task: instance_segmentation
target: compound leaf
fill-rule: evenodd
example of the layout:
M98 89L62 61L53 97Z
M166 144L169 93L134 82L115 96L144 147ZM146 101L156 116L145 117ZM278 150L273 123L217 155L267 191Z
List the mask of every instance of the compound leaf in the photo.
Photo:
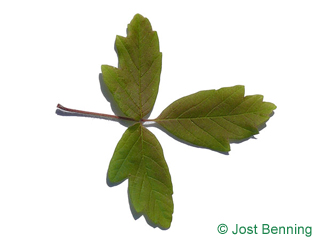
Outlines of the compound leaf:
M143 119L152 111L158 92L162 61L162 54L159 50L159 41L157 33L153 31L149 20L140 15L136 14L128 26L127 37L117 36L115 44L119 61L118 68L107 65L101 66L104 83L111 93L116 103L126 117L95 113L65 108L59 104L58 108L63 110L86 115L104 117L134 121L136 123L127 129L118 143L109 165L108 178L110 182L120 183L128 178L128 192L131 204L137 213L141 213L149 220L159 227L166 229L171 225L173 210L173 190L170 173L164 157L162 148L156 137L141 124L147 121L154 121L159 124L172 134L181 139L192 144L218 151L225 152L230 150L230 140L241 140L258 133L258 127L267 121L276 107L273 103L263 102L262 95L244 96L244 86L238 86L223 88L216 90L201 91L177 100L170 105L154 120Z
M127 37L117 36L116 39L116 46L119 62L119 69L108 65L101 65L102 73L104 81L122 112L127 116L138 121L151 112L157 96L159 86L162 60L162 55L159 49L159 42L157 33L153 31L149 20L138 14L136 14L128 26L127 33Z
M192 144L218 151L225 152L230 151L229 140L239 140L247 138L259 132L257 128L268 120L272 111L277 107L273 104L268 102L263 102L263 96L259 95L248 96L244 96L244 86L235 86L213 90L201 91L179 99L167 107L158 117L155 121L172 134L181 139Z
M154 223L165 229L169 228L172 220L173 208L173 202L172 198L173 190L169 170L164 158L163 152L160 144L156 138L152 133L139 123L137 123L127 129L123 135L116 148L108 169L108 177L110 181L116 183L121 182L126 179L129 179L128 191L131 202L136 212L143 214Z

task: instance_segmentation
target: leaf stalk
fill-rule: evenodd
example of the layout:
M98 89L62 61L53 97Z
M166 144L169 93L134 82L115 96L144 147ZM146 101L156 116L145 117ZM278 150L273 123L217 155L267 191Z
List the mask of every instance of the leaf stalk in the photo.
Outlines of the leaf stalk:
M128 117L118 116L107 114L92 112L80 110L73 109L65 107L58 103L57 108L63 111L71 113L75 113L83 115L89 117L95 116L103 118L108 118L120 120L135 121L135 122L137 121L133 119Z

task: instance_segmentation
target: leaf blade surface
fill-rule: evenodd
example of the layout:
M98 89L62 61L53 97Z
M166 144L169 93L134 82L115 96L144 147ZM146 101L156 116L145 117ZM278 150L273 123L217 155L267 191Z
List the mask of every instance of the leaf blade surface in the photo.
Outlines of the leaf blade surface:
M139 120L150 113L154 105L157 95L159 86L162 61L162 54L159 50L159 41L157 32L153 31L149 20L138 14L136 14L128 26L127 37L117 36L116 39L116 46L119 62L119 69L108 65L103 65L101 66L104 82L112 94L120 109L125 115L134 119Z
M183 140L191 143L195 145L218 151L225 152L230 151L229 140L239 140L244 139L259 133L258 127L269 119L272 112L276 107L273 103L263 102L263 96L259 95L244 96L244 86L238 86L222 88L218 90L213 90L201 91L179 99L167 107L167 108L154 120L172 134Z
M110 181L116 183L124 180L129 179L128 193L132 204L136 212L143 214L154 223L163 228L169 228L172 220L173 208L173 202L172 198L173 190L169 170L164 158L162 149L160 144L154 135L141 124L137 123L129 128L123 135L116 148L108 169L108 177Z

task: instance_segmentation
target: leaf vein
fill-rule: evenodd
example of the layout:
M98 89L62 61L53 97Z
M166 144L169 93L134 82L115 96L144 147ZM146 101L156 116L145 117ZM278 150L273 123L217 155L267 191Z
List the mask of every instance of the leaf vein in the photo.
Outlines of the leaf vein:
M123 160L119 168L118 169L118 170L115 177L117 177L120 171L120 170L124 164L124 162L127 162L128 157L132 151L135 145L138 143L139 139L139 137L131 147L128 154L126 156Z
M183 125L178 121L177 121L182 127L194 137L204 143L205 143L201 138L197 137L194 133L190 131Z
M237 90L221 101L220 103L210 110L210 112L205 116L207 117L209 115L222 104L224 103L231 97L239 91L241 91L241 89L239 89Z
M206 131L198 125L192 120L190 121L205 133L212 137L214 140L215 138L215 141L219 143L223 148L224 146L215 136L210 133Z

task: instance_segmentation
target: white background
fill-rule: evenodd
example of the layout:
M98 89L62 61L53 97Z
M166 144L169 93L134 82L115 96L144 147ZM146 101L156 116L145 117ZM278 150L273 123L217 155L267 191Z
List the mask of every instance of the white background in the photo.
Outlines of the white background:
M264 223L276 226L313 226L312 239L319 239L320 224L319 191L319 135L320 25L320 5L319 1L155 1L0 1L0 100L1 104L0 197L0 240L37 239L179 239L185 237L189 239L306 239L305 235L262 235L260 226ZM157 117L164 108L178 98L198 91L242 84L246 86L246 94L261 94L269 101L278 105L274 115L256 138L231 146L232 151L227 155L186 145L173 139L157 128L149 128L157 137L162 145L173 181L175 209L171 228L166 231L150 227L142 217L134 221L128 202L127 181L111 189L106 183L106 171L115 147L126 128L117 122L88 118L56 115L56 103L72 108L114 114L101 92L99 81L100 65L105 64L117 66L117 58L114 48L115 35L126 36L126 26L137 12L150 19L154 30L158 32L163 61L160 89L151 118ZM231 235L236 224L247 226L257 224L259 235ZM229 232L222 236L216 231L220 222L229 225Z

